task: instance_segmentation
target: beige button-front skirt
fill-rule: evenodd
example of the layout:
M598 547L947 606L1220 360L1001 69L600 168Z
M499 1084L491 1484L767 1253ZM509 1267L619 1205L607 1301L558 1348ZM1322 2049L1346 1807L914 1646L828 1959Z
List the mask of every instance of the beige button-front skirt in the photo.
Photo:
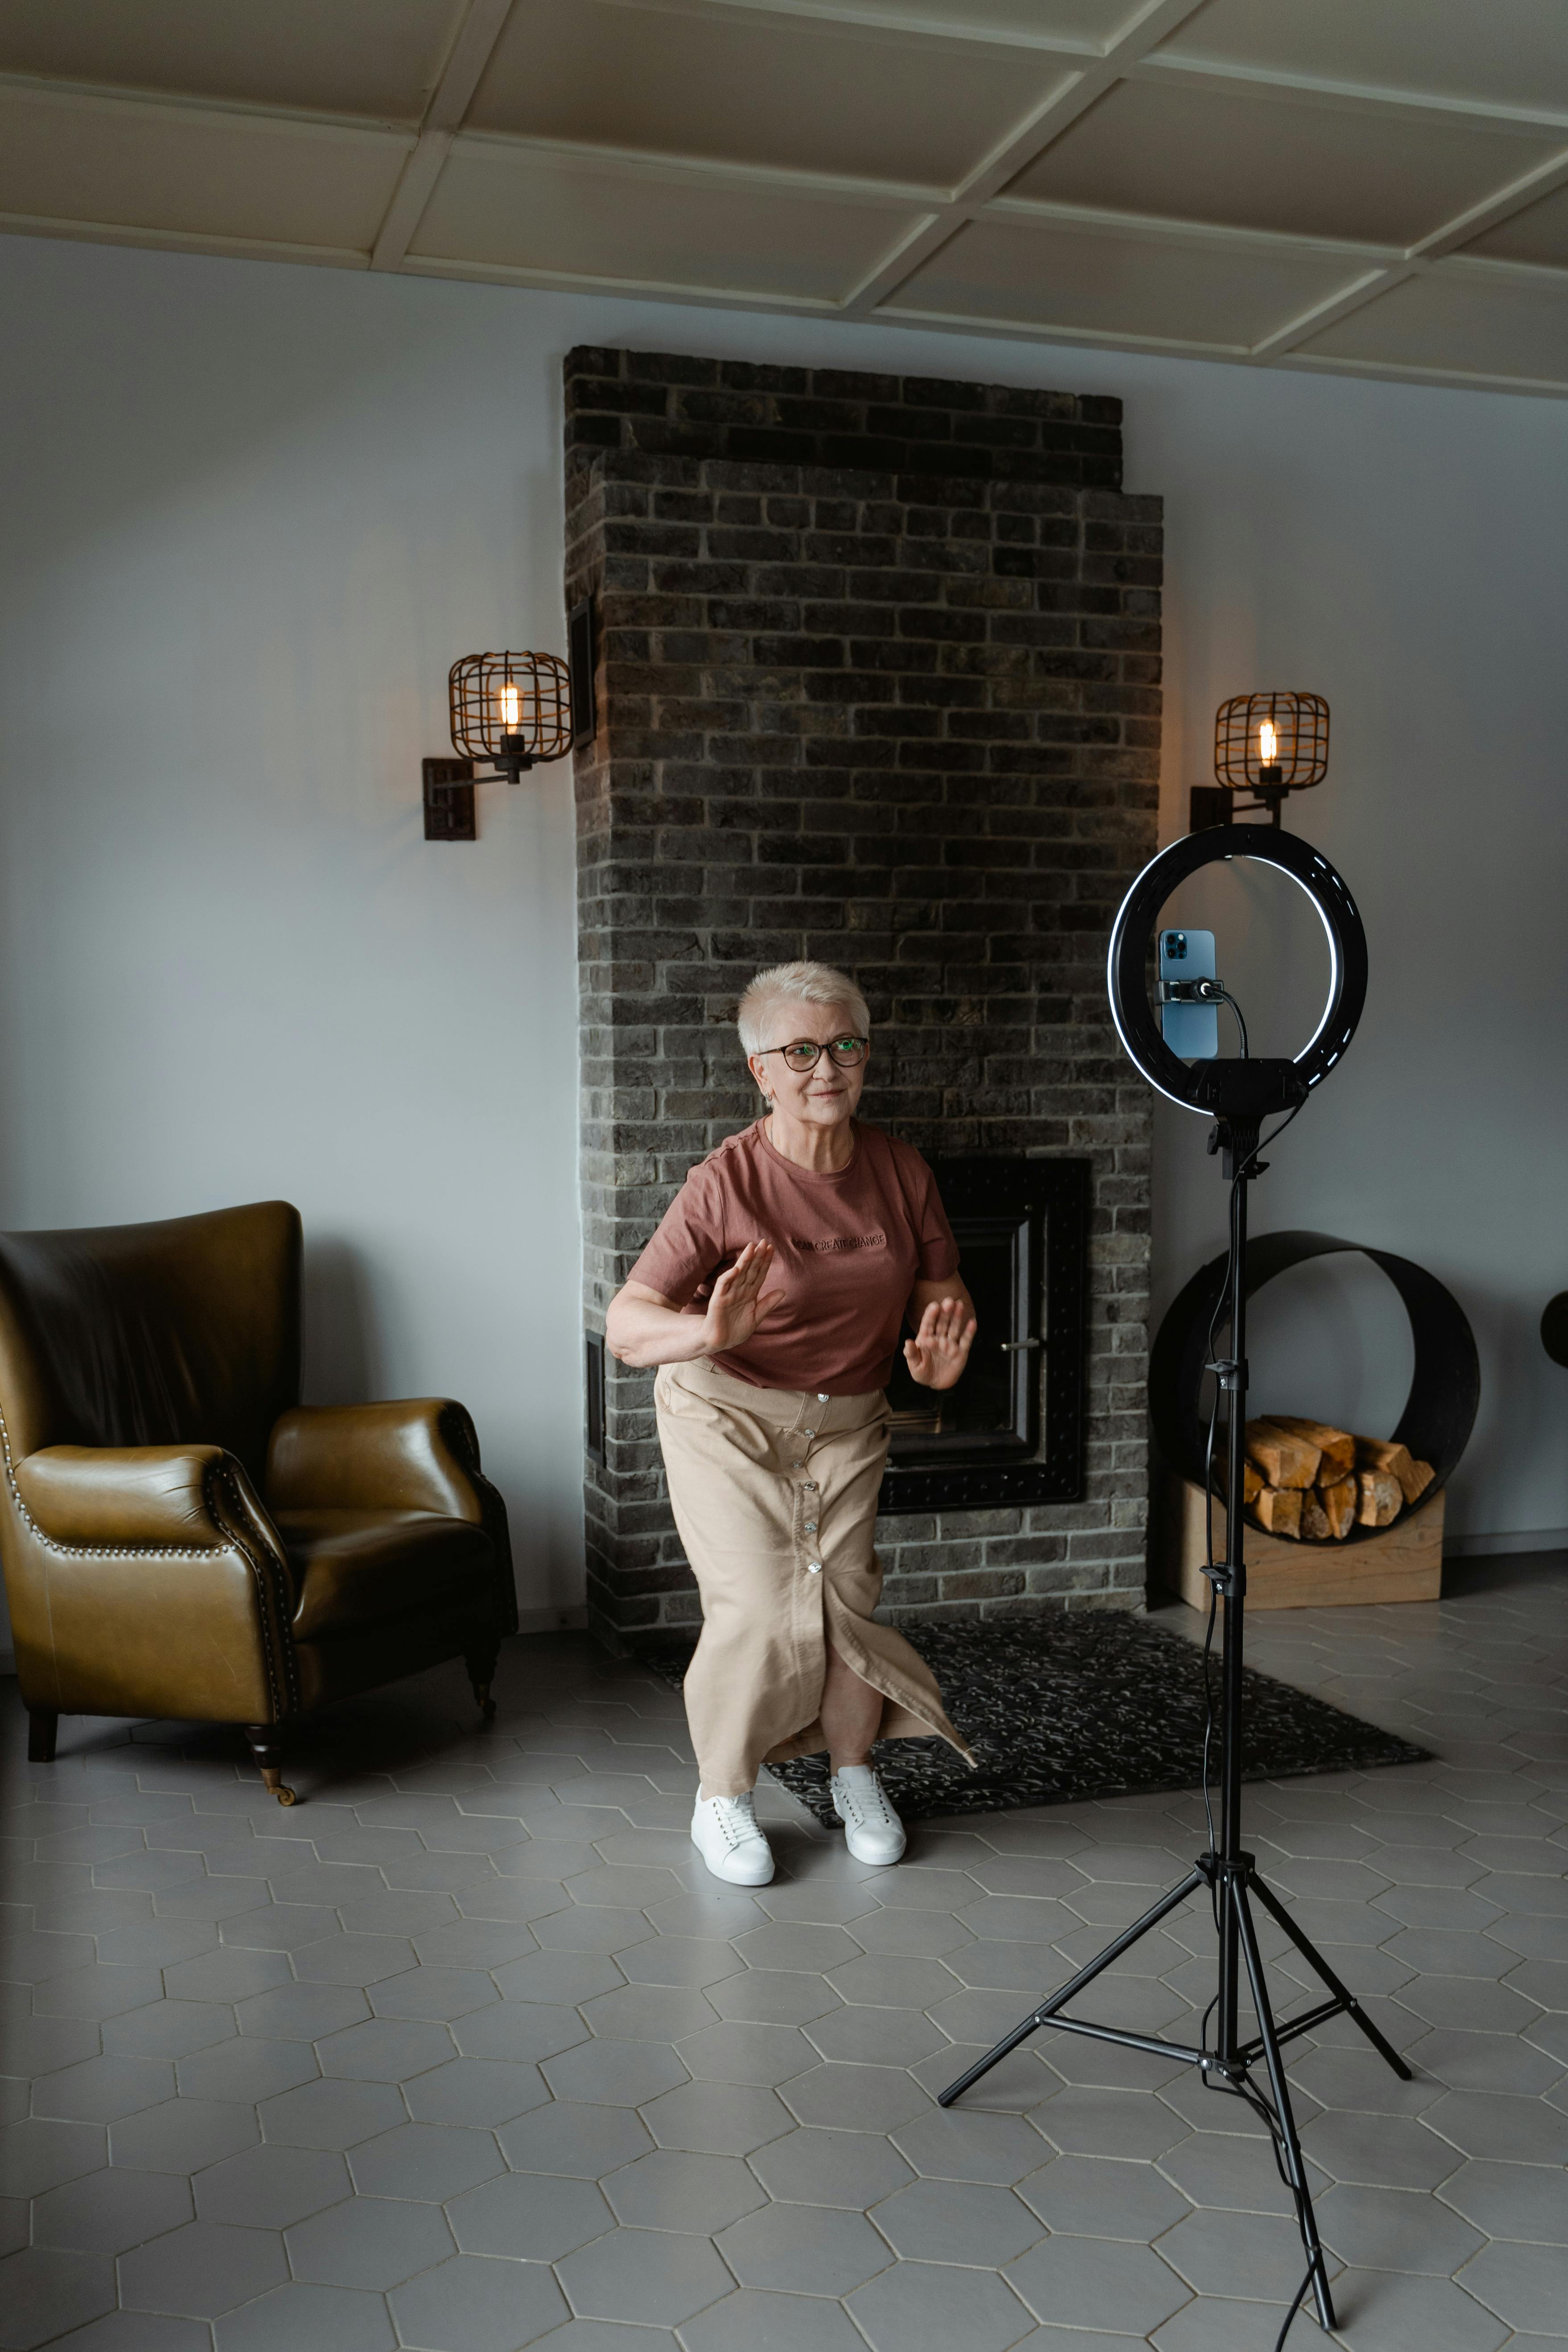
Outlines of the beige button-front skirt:
M846 1398L752 1387L701 1360L660 1368L654 1385L658 1422L674 1516L700 1592L704 1626L685 1680L685 1702L705 1794L736 1795L752 1788L760 1766L826 1747L819 1718L827 1643L884 1700L879 1738L942 1736L973 1764L973 1755L949 1721L933 1675L900 1633L873 1619L883 1580L871 1540L891 1420L882 1391Z

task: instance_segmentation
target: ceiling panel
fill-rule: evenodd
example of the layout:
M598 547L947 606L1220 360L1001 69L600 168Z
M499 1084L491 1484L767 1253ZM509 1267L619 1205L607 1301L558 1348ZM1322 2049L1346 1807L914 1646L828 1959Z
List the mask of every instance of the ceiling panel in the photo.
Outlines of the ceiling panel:
M1466 254L1568 269L1568 188L1563 188L1501 223L1464 247Z
M1560 290L1539 279L1513 280L1505 274L1456 261L1406 281L1303 346L1303 352L1319 357L1463 374L1568 384L1568 289Z
M1196 241L1038 224L1010 215L980 219L964 229L897 291L879 315L941 315L1078 331L1132 339L1167 340L1244 349L1341 289L1357 273L1345 257L1229 241Z
M409 133L325 131L291 121L132 102L39 97L16 87L0 88L0 212L197 236L369 251L412 142Z
M847 20L909 26L929 26L968 36L993 35L1022 41L1104 46L1143 12L1144 0L837 0L833 12ZM758 0L696 0L717 14L721 9L753 11ZM806 6L826 15L816 0L806 0Z
M463 0L5 0L0 12L0 71L278 104L405 121L419 120L467 1Z
M513 11L469 110L469 126L584 143L946 187L964 177L1019 119L1064 81L1068 68L1051 54L833 26L817 19L734 8L719 15L642 5L642 0L533 0Z
M1553 133L1521 135L1369 108L1161 79L1121 82L1013 183L1008 194L1311 236L1330 236L1403 247L1413 244L1563 146Z
M632 170L467 137L458 142L409 251L417 258L451 257L518 270L821 301L839 300L921 218L907 206L799 196L771 188L738 188L711 174Z
M1317 77L1333 81L1568 112L1568 30L1563 0L1208 0L1208 5L1174 34L1160 54L1203 63L1216 62Z

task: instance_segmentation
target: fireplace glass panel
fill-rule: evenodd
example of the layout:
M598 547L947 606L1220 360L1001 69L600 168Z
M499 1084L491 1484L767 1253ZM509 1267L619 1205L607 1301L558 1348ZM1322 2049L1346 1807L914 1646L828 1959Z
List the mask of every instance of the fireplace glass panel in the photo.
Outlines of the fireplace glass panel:
M952 1390L936 1392L913 1383L899 1353L888 1392L894 1420L880 1508L892 1514L1076 1500L1083 1495L1086 1391L1086 1307L1090 1168L1085 1159L973 1154L933 1157L931 1164L961 1252L962 1273L977 1307L978 1333L965 1372Z
M952 1214L962 1262L963 1276L975 1304L978 1330L964 1373L952 1390L936 1392L915 1382L900 1353L887 1393L894 1418L890 1454L894 1463L989 1460L1028 1457L1037 1446L1041 1341L1035 1309L1040 1291L1041 1222L1037 1214Z

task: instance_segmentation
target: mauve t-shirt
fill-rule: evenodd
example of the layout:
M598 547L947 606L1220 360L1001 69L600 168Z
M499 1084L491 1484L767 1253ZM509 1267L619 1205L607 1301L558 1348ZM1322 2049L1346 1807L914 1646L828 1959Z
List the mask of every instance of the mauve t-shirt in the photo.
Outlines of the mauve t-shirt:
M711 1358L719 1368L754 1386L846 1395L861 1395L887 1385L911 1290L918 1280L944 1280L957 1273L959 1254L930 1168L914 1149L856 1122L854 1153L847 1168L833 1173L810 1172L781 1156L767 1139L765 1118L730 1139L693 1169L628 1277L689 1313L705 1314L713 1283L749 1241L772 1241L775 1253L765 1288L785 1293L744 1347Z

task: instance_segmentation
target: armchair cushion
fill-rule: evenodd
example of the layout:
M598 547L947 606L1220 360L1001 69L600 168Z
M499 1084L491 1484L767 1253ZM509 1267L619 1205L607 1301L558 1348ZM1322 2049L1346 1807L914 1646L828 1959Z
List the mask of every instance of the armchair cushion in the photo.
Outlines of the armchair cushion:
M273 1517L288 1553L296 1599L291 1632L300 1641L335 1638L423 1610L482 1603L495 1575L494 1553L489 1535L473 1522L424 1510L320 1506L308 1508L274 1508Z

